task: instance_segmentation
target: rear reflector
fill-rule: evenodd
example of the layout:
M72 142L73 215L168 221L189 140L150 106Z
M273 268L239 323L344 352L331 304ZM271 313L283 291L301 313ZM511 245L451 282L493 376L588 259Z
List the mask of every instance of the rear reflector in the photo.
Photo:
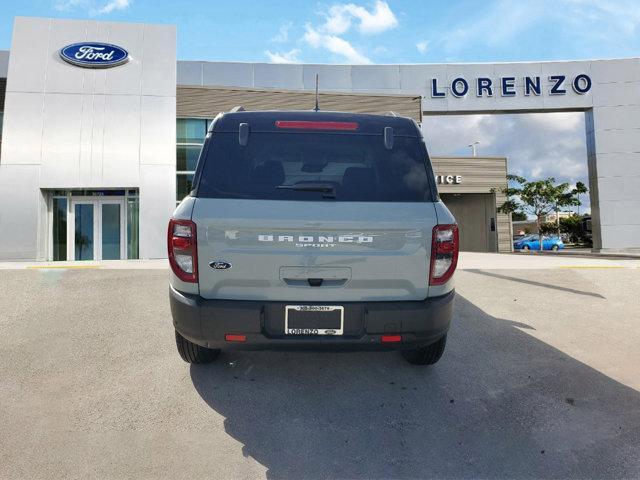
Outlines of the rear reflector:
M291 129L326 130L354 131L358 129L358 122L342 122L320 121L281 121L275 121L276 128Z
M381 338L381 342L384 343L392 343L399 342L403 339L400 335L383 335Z
M238 334L226 334L225 336L225 340L229 342L245 342L246 340L246 335Z

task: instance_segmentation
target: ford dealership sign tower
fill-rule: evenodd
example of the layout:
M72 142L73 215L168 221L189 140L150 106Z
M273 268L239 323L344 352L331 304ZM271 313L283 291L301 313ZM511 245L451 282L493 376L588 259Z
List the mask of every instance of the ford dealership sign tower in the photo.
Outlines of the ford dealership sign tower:
M176 204L176 91L190 90L182 105L198 112L190 117L209 120L218 113L218 104L199 101L201 93L223 88L235 95L259 92L294 96L314 92L316 75L320 75L323 92L380 99L401 96L421 101L420 115L491 114L572 111L585 113L587 156L592 214L594 251L640 253L640 58L552 62L404 65L327 65L176 61L176 30L174 26L20 17L15 20L10 54L0 51L0 96L6 79L0 166L0 230L11 233L0 236L0 260L47 260L66 237L66 259L73 260L75 232L81 229L76 249L97 259L113 255L128 258L139 258L165 257L166 222ZM440 182L466 188L466 178L453 171ZM109 227L111 238L121 238L121 245L97 245ZM62 211L64 222L56 222L56 213Z

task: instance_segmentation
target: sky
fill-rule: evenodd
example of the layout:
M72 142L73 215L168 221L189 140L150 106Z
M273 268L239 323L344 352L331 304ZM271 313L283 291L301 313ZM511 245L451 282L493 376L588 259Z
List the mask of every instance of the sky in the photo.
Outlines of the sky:
M178 28L178 56L179 60L244 61L291 63L338 63L357 64L481 62L559 60L632 57L640 55L640 0L447 0L354 0L350 1L236 0L232 2L192 0L23 0L19 2L0 0L0 49L10 49L13 17L17 15L176 24ZM424 127L432 156L469 154L468 144L478 140L479 155L504 155L508 157L509 171L533 179L552 177L571 183L587 180L584 113L548 113L523 115L433 117L425 120ZM584 196L581 212L588 211L588 196Z

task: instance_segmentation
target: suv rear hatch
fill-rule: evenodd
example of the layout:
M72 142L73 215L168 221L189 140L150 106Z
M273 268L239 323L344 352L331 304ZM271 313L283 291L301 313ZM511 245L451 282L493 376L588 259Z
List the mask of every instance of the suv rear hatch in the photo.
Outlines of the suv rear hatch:
M209 299L308 301L423 300L428 294L430 255L433 227L437 224L431 168L423 142L416 127L407 119L377 117L374 126L363 124L360 116L351 116L350 121L311 122L270 120L271 130L252 123L249 137L243 140L242 114L234 114L240 118L234 122L219 122L205 144L196 175L196 199L192 216L197 228L199 287L201 297ZM385 121L394 126L384 139Z

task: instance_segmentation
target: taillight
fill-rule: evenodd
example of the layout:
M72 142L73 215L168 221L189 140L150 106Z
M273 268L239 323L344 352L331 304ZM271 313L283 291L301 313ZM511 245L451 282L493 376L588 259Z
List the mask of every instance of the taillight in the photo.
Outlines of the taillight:
M170 219L168 229L168 255L171 268L175 275L181 280L187 282L197 283L198 279L197 260L196 227L195 223L189 220L182 220Z
M457 225L454 224L450 225L438 225L433 228L432 238L431 257L429 285L441 285L447 282L452 276L456 268L458 258L459 246L459 235Z

